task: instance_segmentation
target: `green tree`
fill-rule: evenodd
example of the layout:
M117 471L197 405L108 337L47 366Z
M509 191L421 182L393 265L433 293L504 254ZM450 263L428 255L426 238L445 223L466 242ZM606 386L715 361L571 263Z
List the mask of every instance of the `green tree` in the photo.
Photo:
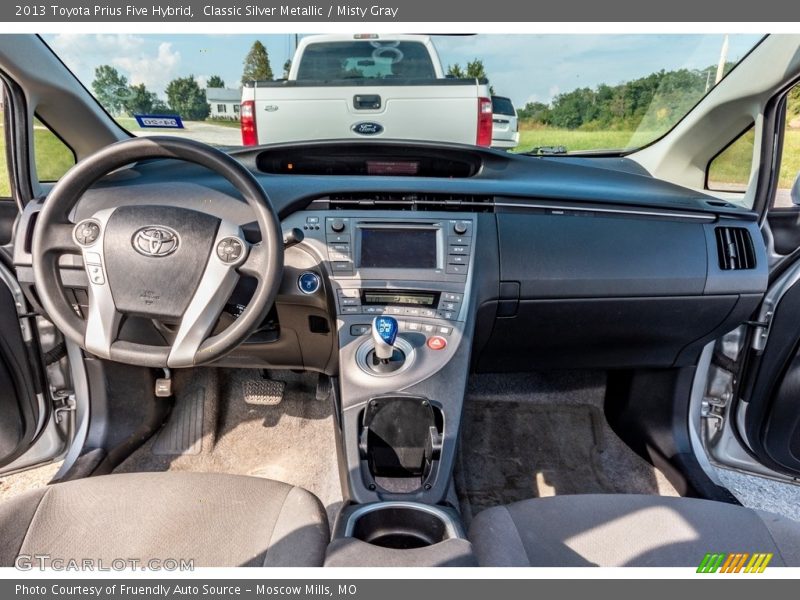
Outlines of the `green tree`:
M174 79L167 85L166 94L170 108L184 119L189 120L204 120L208 115L210 110L207 103L205 91L200 88L193 75L187 77Z
M224 88L225 84L224 80L218 75L213 75L208 78L206 85L207 88Z
M102 65L95 68L94 79L91 85L94 94L102 106L112 114L117 115L121 114L125 109L125 102L129 94L128 83L126 77L122 76L116 69L109 65Z
M466 74L458 63L452 65L448 65L446 73L447 76L455 78L465 78Z
M463 78L488 79L483 63L481 59L476 58L467 62L466 69L463 69L458 63L448 66L446 74L456 78ZM489 87L490 94L494 95L495 93L493 86Z
M124 102L124 108L127 113L132 114L139 114L152 112L155 104L158 99L155 93L149 92L144 84L137 84L128 87L129 93Z
M242 78L242 84L258 80L273 80L273 74L267 49L261 42L257 40L253 44L244 61L244 66Z
M292 62L291 58L290 58L285 61L285 62L283 66L283 77L284 79L288 79L292 64Z

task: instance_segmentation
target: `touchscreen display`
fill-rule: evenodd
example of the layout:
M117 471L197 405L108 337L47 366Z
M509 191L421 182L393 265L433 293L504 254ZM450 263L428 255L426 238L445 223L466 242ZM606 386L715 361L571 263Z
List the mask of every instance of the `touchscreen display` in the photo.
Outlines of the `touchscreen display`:
M362 228L361 233L360 267L365 268L435 269L437 265L436 248L436 229L416 229Z

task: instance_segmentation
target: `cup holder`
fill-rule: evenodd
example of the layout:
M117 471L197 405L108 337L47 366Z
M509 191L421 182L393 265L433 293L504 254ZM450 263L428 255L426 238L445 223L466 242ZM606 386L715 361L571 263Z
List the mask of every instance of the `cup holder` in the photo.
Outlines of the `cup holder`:
M460 527L448 513L437 507L421 504L397 502L383 502L359 507L349 518L345 536L355 538L378 547L403 550L427 547L452 538L464 537Z

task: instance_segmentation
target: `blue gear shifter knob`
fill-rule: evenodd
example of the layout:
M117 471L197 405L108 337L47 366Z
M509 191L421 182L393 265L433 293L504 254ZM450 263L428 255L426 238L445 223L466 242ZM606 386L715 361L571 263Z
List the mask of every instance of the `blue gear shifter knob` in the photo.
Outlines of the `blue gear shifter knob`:
M374 319L372 325L372 336L375 347L375 356L381 360L387 360L391 359L394 351L394 344L399 330L399 326L397 320L390 316L379 316Z

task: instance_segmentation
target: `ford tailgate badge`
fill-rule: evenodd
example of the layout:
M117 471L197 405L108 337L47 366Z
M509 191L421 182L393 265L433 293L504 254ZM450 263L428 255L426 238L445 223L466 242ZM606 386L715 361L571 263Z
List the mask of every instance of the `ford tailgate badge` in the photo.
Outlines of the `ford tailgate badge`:
M354 124L351 128L352 131L357 134L366 136L377 135L384 131L384 127L378 123L372 122L361 122Z

